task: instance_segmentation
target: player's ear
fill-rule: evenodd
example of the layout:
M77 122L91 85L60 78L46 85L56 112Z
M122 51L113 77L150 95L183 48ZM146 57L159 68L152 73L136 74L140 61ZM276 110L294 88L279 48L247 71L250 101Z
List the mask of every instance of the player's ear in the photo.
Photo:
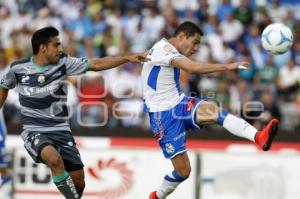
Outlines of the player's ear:
M45 44L41 44L39 47L39 52L43 53L47 52L46 51L47 46Z

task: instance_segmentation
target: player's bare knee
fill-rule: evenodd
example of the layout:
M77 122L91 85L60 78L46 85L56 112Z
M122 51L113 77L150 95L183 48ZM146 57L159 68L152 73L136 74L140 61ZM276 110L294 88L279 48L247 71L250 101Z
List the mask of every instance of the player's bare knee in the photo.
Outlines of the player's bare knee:
M64 164L62 159L61 156L57 155L55 156L49 157L46 162L46 163L51 169L55 169L63 167L63 163Z
M213 102L209 102L205 101L204 103L203 101L197 110L197 122L201 124L211 124L216 122L217 120L219 109L219 107Z

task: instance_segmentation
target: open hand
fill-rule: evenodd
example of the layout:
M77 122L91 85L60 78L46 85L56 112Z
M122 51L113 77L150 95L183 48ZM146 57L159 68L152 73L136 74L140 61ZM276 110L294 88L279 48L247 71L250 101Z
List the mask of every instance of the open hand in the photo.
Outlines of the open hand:
M146 62L151 60L147 57L147 53L142 53L144 54L135 54L129 55L125 58L127 58L129 62L134 62L132 63L139 62Z

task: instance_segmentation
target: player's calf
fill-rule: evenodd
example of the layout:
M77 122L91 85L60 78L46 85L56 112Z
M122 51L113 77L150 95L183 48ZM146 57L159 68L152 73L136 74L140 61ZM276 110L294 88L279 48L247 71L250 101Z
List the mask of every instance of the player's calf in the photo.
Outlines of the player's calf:
M69 172L70 175L75 185L77 192L79 195L81 197L83 193L85 187L84 174L83 169L79 169L81 170L77 170Z
M65 171L61 174L56 176L53 176L53 180L56 186L59 190L65 197L65 198L70 199L77 199L81 198L81 196L77 191L73 181L70 175Z
M53 181L58 189L64 196L65 198L70 199L78 199L82 196L78 192L75 185L73 180L70 175L67 171L65 171L63 159L62 158L55 148L51 145L46 145L41 151L41 157L44 162L49 166L53 176Z

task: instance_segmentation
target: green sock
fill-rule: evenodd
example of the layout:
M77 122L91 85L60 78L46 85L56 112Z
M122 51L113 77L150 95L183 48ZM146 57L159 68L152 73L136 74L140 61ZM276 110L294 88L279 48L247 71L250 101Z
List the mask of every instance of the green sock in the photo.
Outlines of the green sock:
M58 189L65 197L65 198L70 199L76 199L80 198L79 194L77 192L76 188L72 179L70 175L65 171L63 173L57 176L53 176L53 180Z

